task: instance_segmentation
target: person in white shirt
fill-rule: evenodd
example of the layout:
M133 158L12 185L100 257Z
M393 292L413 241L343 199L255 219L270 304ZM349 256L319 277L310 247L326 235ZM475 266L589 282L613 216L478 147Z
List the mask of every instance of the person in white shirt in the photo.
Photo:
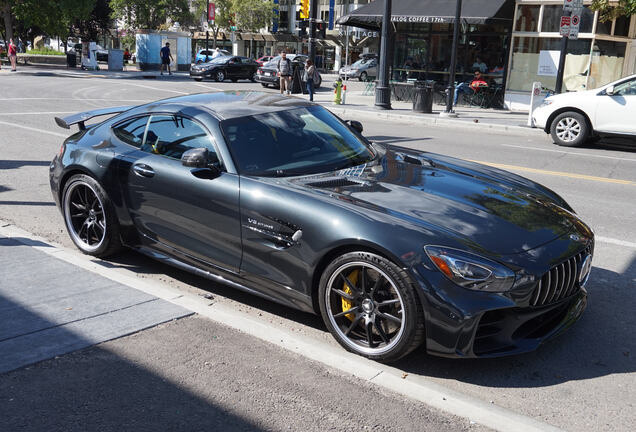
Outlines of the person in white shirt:
M471 69L474 70L472 71L478 70L482 73L484 73L488 72L488 68L486 64L482 61L480 57L476 57L475 61L473 64Z
M221 55L220 51L221 50L217 47L214 51L212 55L212 58L215 58Z

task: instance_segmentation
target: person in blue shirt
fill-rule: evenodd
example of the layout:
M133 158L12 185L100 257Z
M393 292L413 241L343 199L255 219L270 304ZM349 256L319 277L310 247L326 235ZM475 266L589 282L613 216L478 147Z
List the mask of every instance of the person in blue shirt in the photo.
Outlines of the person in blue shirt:
M164 66L167 66L167 68L169 75L172 75L170 68L170 64L173 59L170 50L170 43L166 42L165 46L160 50L161 62L160 72L162 76L163 74Z

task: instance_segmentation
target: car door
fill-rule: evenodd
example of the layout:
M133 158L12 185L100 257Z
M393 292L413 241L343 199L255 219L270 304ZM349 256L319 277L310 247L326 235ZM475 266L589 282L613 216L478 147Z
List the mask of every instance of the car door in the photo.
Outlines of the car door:
M597 95L598 101L596 114L595 129L599 132L618 134L636 135L636 123L634 120L634 113L636 113L636 78L615 85L613 95L608 95L605 90Z
M124 193L125 206L135 227L153 247L170 252L179 252L183 256L207 263L212 267L237 272L240 266L241 254L241 241L239 205L239 185L238 176L222 171L223 161L217 162L222 172L217 178L206 177L202 172L183 166L179 158L186 151L193 148L207 148L213 157L218 154L213 139L202 124L186 116L167 114L153 114L150 118L140 146L120 158L120 176Z
M227 63L226 68L228 78L237 79L241 77L242 65L240 57L235 56L230 59Z
M245 57L241 57L241 63L242 67L241 76L244 79L251 79L255 73L256 71L256 64L252 62L253 61L249 58Z

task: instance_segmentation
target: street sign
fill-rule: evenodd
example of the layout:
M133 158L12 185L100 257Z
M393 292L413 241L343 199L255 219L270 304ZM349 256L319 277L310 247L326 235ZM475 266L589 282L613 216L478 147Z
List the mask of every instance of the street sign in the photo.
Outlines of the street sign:
M560 26L560 35L563 36L569 36L570 32L571 18L570 16L563 16L561 17Z
M569 39L575 40L578 39L580 20L580 15L573 15L571 16L569 33L568 35Z
M581 9L583 6L583 0L564 0L563 10L566 11L572 11L575 9Z

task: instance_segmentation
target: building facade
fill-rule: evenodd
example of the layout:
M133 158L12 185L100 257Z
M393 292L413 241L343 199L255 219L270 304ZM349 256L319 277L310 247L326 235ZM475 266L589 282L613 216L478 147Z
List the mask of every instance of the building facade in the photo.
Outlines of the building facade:
M526 110L529 106L532 82L541 82L544 87L554 89L562 39L559 33L560 19L563 14L563 1L516 0L513 22L512 37L505 100L507 107L513 110ZM636 73L636 16L628 17L623 16L607 22L601 22L598 13L589 9L590 1L586 1L581 16L578 39L568 41L568 45L563 82L563 91L575 91L596 88L624 76Z

